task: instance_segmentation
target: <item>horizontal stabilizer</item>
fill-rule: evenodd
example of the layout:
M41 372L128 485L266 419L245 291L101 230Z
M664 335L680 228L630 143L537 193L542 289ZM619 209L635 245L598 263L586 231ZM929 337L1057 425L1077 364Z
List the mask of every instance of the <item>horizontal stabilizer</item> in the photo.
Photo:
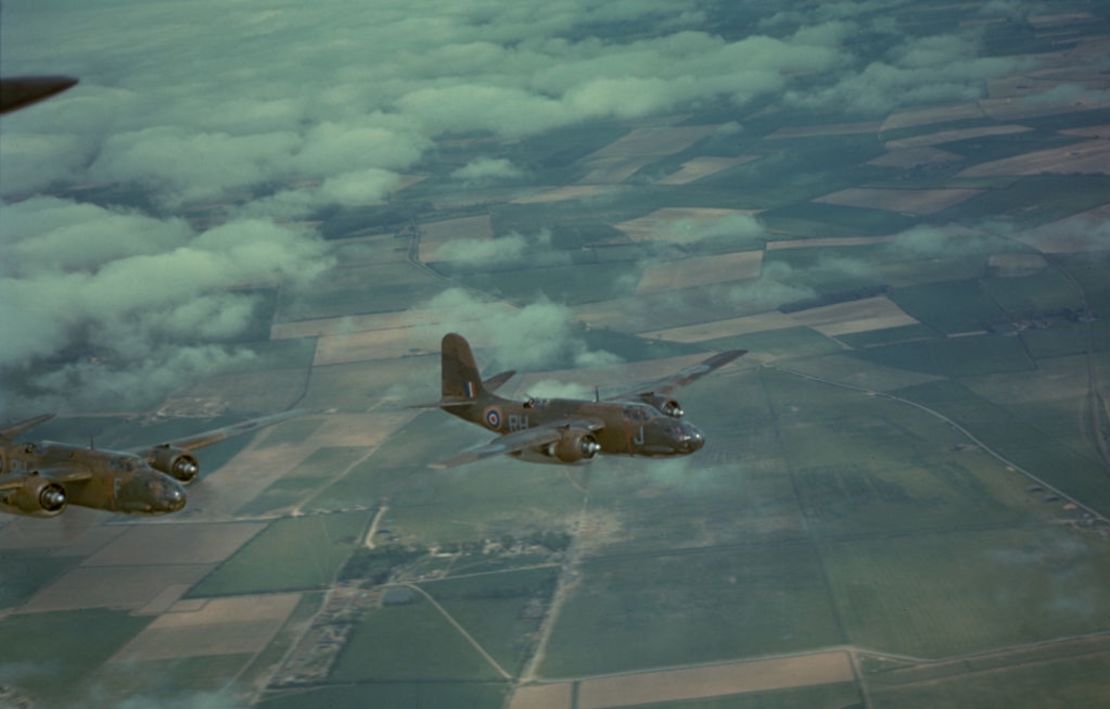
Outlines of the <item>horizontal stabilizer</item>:
M413 409L429 409L448 408L468 406L473 405L475 400L455 397L448 397L435 402L426 402L407 406L406 408ZM508 370L491 376L482 382L482 386L487 392L491 392L495 391L503 385L516 374L516 370Z
M56 414L44 414L36 417L24 420L0 430L0 436L8 438L13 438L32 428L53 418Z

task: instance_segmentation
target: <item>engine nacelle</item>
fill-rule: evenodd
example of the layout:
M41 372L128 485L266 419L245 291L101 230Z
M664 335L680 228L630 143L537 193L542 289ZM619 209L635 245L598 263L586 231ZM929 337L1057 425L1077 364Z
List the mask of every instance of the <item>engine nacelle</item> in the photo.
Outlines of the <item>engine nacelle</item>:
M600 451L601 447L593 433L588 432L567 430L560 439L548 445L545 450L545 454L563 463L574 463L591 459Z
M6 497L6 504L20 514L36 517L54 517L63 512L67 504L67 499L64 487L58 483L36 475L27 478L20 487Z
M680 418L684 415L684 411L677 400L657 395L653 393L649 393L642 396L643 401L651 405L666 415L675 418Z
M187 485L193 481L199 473L199 461L187 451L169 446L158 446L152 450L147 460L152 468L169 475L180 482Z

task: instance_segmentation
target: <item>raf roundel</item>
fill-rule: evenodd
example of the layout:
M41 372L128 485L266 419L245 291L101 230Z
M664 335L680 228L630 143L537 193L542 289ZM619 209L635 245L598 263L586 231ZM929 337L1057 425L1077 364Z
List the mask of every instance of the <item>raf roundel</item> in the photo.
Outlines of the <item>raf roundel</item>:
M484 419L489 428L495 430L499 428L501 423L501 412L496 408L490 408L485 411L484 415Z

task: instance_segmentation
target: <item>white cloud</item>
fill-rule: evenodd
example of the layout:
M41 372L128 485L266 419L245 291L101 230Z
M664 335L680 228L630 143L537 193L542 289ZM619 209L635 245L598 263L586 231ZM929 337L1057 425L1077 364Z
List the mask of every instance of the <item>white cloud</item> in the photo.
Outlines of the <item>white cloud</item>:
M590 350L582 336L582 332L569 307L549 302L537 302L516 310L507 311L504 307L481 299L462 289L448 289L421 307L437 312L443 322L466 323L466 335L477 341L490 343L491 362L478 362L484 368L514 368L522 370L536 370L567 366L588 367L620 362L620 357L603 350ZM438 332L441 326L437 324L433 328Z
M19 371L25 382L50 392L63 385L71 404L92 402L105 395L112 401L147 401L200 371L242 361L248 354L215 344L233 338L250 326L257 312L257 297L240 291L244 286L281 286L295 290L320 274L330 263L322 242L309 230L260 220L240 220L197 233L179 219L158 220L141 215L49 198L37 198L3 207L0 226L17 236L6 247L7 272L0 276L0 320L17 335L0 342L0 371L9 376ZM62 352L70 352L61 364L54 360L45 376L35 365L42 358L56 358ZM128 382L135 385L128 395L113 382Z
M492 181L517 179L523 175L523 171L505 159L479 158L450 173L453 178L466 181Z

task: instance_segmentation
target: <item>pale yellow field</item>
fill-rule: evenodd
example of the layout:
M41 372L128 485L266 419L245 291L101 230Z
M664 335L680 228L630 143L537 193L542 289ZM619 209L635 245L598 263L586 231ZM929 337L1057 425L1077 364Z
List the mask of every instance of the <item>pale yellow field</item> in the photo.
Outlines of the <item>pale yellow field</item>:
M235 511L252 500L276 480L294 469L319 446L310 442L309 446L273 445L262 447L252 443L218 470L190 488L188 506L175 516L178 521L223 521L234 517Z
M986 99L979 102L985 114L993 119L1005 121L1099 109L1110 106L1110 98L1101 97L1095 94L1087 94L1079 97L1055 102L1028 101L1020 98Z
M443 325L446 317L451 319L449 324L468 321L435 309L408 309L410 310L375 313L370 314L317 319L274 324L271 329L271 340L342 335L370 331L380 331L424 326L431 327ZM486 309L494 309L508 313L516 310L510 305L499 301L487 304Z
M1093 140L1088 142L1046 150L1038 151L974 166L961 172L961 177L986 177L1016 175L1029 175L1050 173L1057 174L1110 174L1110 140Z
M0 530L0 551L15 549L32 549L58 556L86 556L103 547L124 532L123 526L108 526L103 524L106 518L105 512L70 506L64 512L65 517L64 524L56 524L37 519L5 515Z
M406 409L393 410L384 408L372 413L349 414L330 414L324 417L324 424L313 433L310 440L313 447L365 447L368 451L380 444L390 435L417 415L419 411Z
M139 611L157 599L163 607L174 601L213 569L215 565L166 565L152 566L102 567L77 567L37 592L20 611L29 613L92 608L108 608Z
M695 257L662 263L652 264L645 269L637 288L637 293L646 293L685 288L716 283L756 278L761 273L763 250Z
M1041 93L1054 87L1057 82L1035 78L1030 75L1011 75L987 80L987 96L991 99L999 99L1018 98L1023 96Z
M259 412L280 411L290 407L301 397L309 374L308 367L300 368L238 372L212 376L193 384L185 391L171 395L159 407L159 411L170 417L193 415L201 408L207 408L217 414L231 413L252 414Z
M430 327L403 327L320 337L313 366L328 365L363 361L393 359L413 355L438 353L442 334L439 329Z
M681 243L687 240L684 236L684 225L690 232L712 225L721 220L731 216L756 214L759 210L743 210L712 208L662 208L642 217L614 225L634 241L666 241L674 243Z
M509 709L570 709L572 705L572 683L558 683L523 686L516 689L512 696Z
M895 303L885 296L876 297L819 307L792 313L791 317L796 324L810 327L827 336L833 336L914 324L918 322L898 307Z
M1070 64L1088 69L1088 75L1097 69L1100 60L1104 59L1110 52L1110 35L1101 35L1080 40L1076 45L1067 52L1066 56L1062 61L1066 64Z
M657 156L640 156L618 157L617 156L597 158L589 161L590 171L578 181L578 184L588 185L595 184L613 184L622 182L644 166L654 161Z
M585 157L583 161L588 162L602 158L624 158L632 156L661 156L674 153L686 148L717 130L717 125L700 125L698 126L664 126L644 127L635 129L615 141Z
M637 128L606 146L583 158L583 163L591 169L578 183L584 185L621 183L644 166L663 156L682 150L714 132L717 126L654 126Z
M1080 12L1074 12L1058 13L1030 16L1027 21L1038 30L1090 22L1095 18L1088 12L1082 11Z
M1028 275L1044 268L1048 265L1043 256L1038 254L1009 253L1005 254L993 254L988 259L988 266L994 275L1002 277L1016 277Z
M1110 250L1110 239L1097 240L1091 236L1098 228L1103 228L1110 219L1110 203L1098 208L1029 230L1016 233L1015 238L1044 253L1072 253L1095 250Z
M422 224L419 251L419 259L423 262L436 261L440 250L444 244L456 239L477 240L490 239L494 236L490 215L485 214Z
M977 102L967 103L906 110L891 114L882 124L881 131L887 131L929 124L984 117L984 112Z
M569 185L540 191L536 193L523 195L512 200L511 203L518 204L530 204L549 203L603 196L612 193L621 188L610 185L580 185Z
M573 308L575 318L591 327L606 328L618 328L632 332L639 332L650 325L645 326L631 322L628 314L636 305L637 301L636 296L594 302L578 305Z
M110 661L115 662L128 662L214 655L256 653L264 649L283 624L300 600L300 593L284 593L211 599L200 606L190 602L183 609L176 605L156 619L119 651Z
M928 147L944 143L981 137L1029 132L1031 128L1019 125L1002 125L1000 126L989 126L943 131L888 142L884 145L889 149L902 149Z
M795 327L799 324L789 315L776 311L753 315L646 332L641 334L648 338L658 338L676 342L689 343L779 329Z
M670 185L681 185L690 183L731 168L757 160L761 156L750 156L746 155L734 157L698 157L686 162L676 171L658 181L657 184Z
M579 683L577 706L581 709L597 709L684 700L854 681L854 673L849 653L843 650L684 669L625 674L584 680Z
M1106 140L1110 138L1110 124L1103 124L1101 125L1067 129L1057 131L1061 134L1075 136Z
M882 128L882 122L855 122L847 123L807 126L782 127L766 137L768 139L783 139L803 137L847 135L874 133Z
M934 189L910 190L871 188L850 188L816 198L815 202L845 206L879 209L923 215L936 213L979 194L983 190L969 189Z
M435 210L445 210L478 205L492 205L527 197L532 195L537 191L533 187L512 187L510 188L496 188L469 190L439 194L430 199Z
M317 367L312 370L312 376L305 399L299 404L307 409L360 414L370 412L377 413L397 402L399 397L411 394L418 397L414 401L431 401L439 396L440 358L437 354L423 357L407 357L402 359L366 361Z
M296 470L300 463L321 447L330 446L366 447L368 451L379 444L414 416L416 411L391 409L380 412L356 414L328 414L325 422L302 444L270 443L248 447L211 475L204 478L203 485L191 487L189 506L175 517L193 522L200 520L223 520L234 517L236 512L247 504L279 478ZM344 471L335 471L336 475Z
M880 236L878 237L837 237L806 239L771 241L766 244L766 250L777 250L834 247L845 247L871 245L890 242L894 240L894 236Z
M920 166L937 164L962 160L962 157L953 153L930 147L913 148L890 150L884 154L871 160L867 164L883 167L892 167L904 169L908 169Z
M265 524L253 523L192 524L167 524L134 525L104 548L83 562L83 566L134 566L168 564L216 564L228 558L264 528Z

